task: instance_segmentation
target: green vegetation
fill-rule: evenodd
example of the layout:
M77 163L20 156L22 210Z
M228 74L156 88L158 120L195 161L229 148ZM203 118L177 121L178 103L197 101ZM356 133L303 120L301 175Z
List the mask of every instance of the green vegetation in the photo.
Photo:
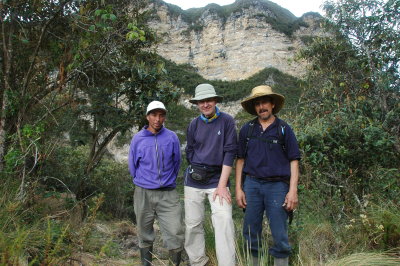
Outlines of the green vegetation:
M177 105L173 103L166 106L168 111L168 114L166 124L167 127L172 130L177 134L179 138L181 143L184 143L186 140L186 131L187 127L191 121L194 117L198 116L198 112L197 108L194 108L188 109L182 105Z
M0 181L0 265L56 265L88 260L87 265L136 265L137 259L132 195L134 190L126 165L116 162L104 147L119 135L118 144L127 144L131 137L129 130L132 125L143 126L143 111L149 100L158 99L166 102L169 113L166 125L177 133L183 145L187 123L198 114L195 108L188 109L175 103L182 92L193 96L195 85L204 82L211 82L227 101L239 100L247 95L254 86L267 83L286 96L285 112L279 113L295 130L303 156L301 161L300 204L290 229L293 252L290 265L399 265L400 212L398 196L400 191L400 149L399 32L394 30L399 23L399 1L360 0L326 4L330 37L306 38L308 47L298 56L309 62L309 70L304 80L299 80L273 69L265 69L246 80L234 82L204 80L192 67L178 65L160 58L150 48L156 39L146 25L145 14L139 13L140 5L136 6L131 18L125 12L128 1L116 0L104 5L96 1L31 1L22 4L17 1L2 2L0 23L3 29L0 34L2 52L0 74ZM234 217L236 226L238 265L249 265L250 258L241 238L242 211L234 204ZM213 233L210 220L206 220L207 251L212 263L216 264ZM183 181L181 177L187 163L183 160L177 188L183 201ZM252 117L242 111L235 118L240 126ZM271 236L267 226L264 231L265 247L271 242ZM267 265L272 265L272 259L266 252L260 259ZM249 5L249 1L238 1L229 8ZM222 17L226 11L216 6L211 6ZM192 9L193 18L200 9ZM281 17L290 19L290 15L282 13ZM268 5L268 1L260 1L260 5ZM157 251L163 261L162 251Z
M84 199L91 194L89 177L106 153L106 147L117 134L124 134L134 125L143 125L143 114L147 104L152 100L157 99L167 102L173 102L178 99L179 91L167 80L165 70L162 63L150 48L155 42L155 36L147 27L145 15L138 12L145 3L138 2L135 10L131 10L134 17L125 12L129 1L116 1L115 6L107 5L97 6L97 1L85 1L78 4L74 1L59 2L50 1L43 5L35 1L29 1L22 5L7 3L2 10L2 17L6 18L2 23L2 39L9 39L1 43L4 54L2 79L1 104L2 108L0 134L0 169L5 169L9 172L22 173L21 197L25 197L25 184L34 181L40 173L43 161L49 156L60 141L59 134L66 134L75 138L69 140L74 145L88 145L89 151L83 160L84 170L78 178L76 195L79 200ZM17 36L25 36L22 42ZM47 9L52 10L51 14L47 14ZM37 23L35 19L46 22ZM31 15L34 21L28 20ZM60 38L53 38L54 34Z
M274 68L267 68L252 76L245 80L235 81L207 80L197 74L195 69L189 65L178 65L168 60L165 60L165 67L168 72L168 76L171 82L176 86L184 89L185 94L193 96L195 88L198 84L205 83L209 83L214 85L218 93L224 97L224 101L234 101L239 100L249 95L252 88L261 84L268 84L273 86L276 91L285 95L286 95L286 105L290 107L296 105L301 93L301 81L293 76L283 73Z
M34 264L53 265L65 262L76 252L94 251L89 248L96 217L130 218L134 221L132 200L133 186L125 164L117 164L108 153L106 146L119 134L123 136L132 126L143 124L143 112L150 101L156 99L171 103L178 101L179 91L167 79L163 64L151 48L155 42L155 36L147 27L145 14L140 12L146 3L139 1L127 12L130 1L118 0L105 4L94 1L47 1L3 2L1 10L1 46L2 52L0 74L1 79L0 102L0 169L2 184L0 235L0 265ZM112 242L95 246L105 253L114 254Z

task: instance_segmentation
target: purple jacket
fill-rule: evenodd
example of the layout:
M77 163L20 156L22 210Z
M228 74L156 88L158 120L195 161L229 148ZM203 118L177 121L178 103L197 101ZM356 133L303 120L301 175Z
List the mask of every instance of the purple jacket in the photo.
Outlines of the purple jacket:
M133 179L134 184L146 189L155 189L168 187L172 188L176 187L176 180L181 162L180 145L177 135L173 132L164 127L156 134L154 134L148 130L147 131L148 126L146 126L136 134L132 139L130 146L128 158L129 171Z

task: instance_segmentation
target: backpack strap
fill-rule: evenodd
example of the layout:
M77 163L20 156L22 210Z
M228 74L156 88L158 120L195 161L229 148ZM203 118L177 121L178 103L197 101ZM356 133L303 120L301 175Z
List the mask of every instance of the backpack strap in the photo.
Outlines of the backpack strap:
M267 139L262 137L256 136L254 137L250 135L247 137L250 139L256 139L261 141L265 143L270 145L273 144L277 144L281 145L282 149L286 155L286 147L285 136L287 123L277 118L278 119L277 124L277 131L278 139Z
M285 135L285 131L287 124L287 123L282 120L278 118L277 117L278 121L277 130L278 137L278 141L280 145L281 145L284 152L286 153L286 148Z
M255 123L258 118L256 118L247 123L249 124L249 125L246 136L246 142L244 154L244 158L245 160L247 156L248 144L250 139L252 135Z
M248 145L250 139L253 132L254 127L255 123L256 122L258 118L256 118L248 122L249 127L248 128L246 135L246 140L244 154L244 162L242 172L242 177L241 181L242 181L241 185L243 188L243 186L246 176L244 172L244 167L245 169L247 155ZM244 208L243 210L245 210Z

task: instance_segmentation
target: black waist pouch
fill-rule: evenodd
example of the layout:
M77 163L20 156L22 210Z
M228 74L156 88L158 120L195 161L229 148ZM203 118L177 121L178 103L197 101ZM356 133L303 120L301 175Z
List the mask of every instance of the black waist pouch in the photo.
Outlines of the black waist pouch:
M222 167L210 166L196 164L193 164L189 165L187 173L192 180L199 183L204 184L208 183L211 178L216 175L221 173L222 169Z

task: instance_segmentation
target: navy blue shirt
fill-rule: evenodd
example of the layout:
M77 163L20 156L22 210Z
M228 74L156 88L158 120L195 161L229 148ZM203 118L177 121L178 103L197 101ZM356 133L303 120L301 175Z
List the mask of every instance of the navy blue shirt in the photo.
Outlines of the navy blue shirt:
M251 137L248 143L247 156L244 155L246 144L246 140L250 123L246 123L241 129L239 135L239 141L238 158L246 158L245 161L244 172L249 175L255 176L261 178L274 178L272 177L290 178L290 161L295 160L300 160L300 153L295 135L292 129L285 122L284 134L285 152L281 144L275 143L267 143L261 139L278 140L278 124L279 118L276 117L275 121L263 131L261 124L257 120L254 125Z
M188 162L191 163L212 166L221 166L223 165L232 166L237 152L237 137L234 119L228 114L221 112L219 117L211 123L206 123L198 117L193 120L190 124L187 131L187 136L186 157ZM198 188L213 188L217 187L219 181L220 175L218 174L211 179L207 184L199 184L189 178L186 178L185 185Z

